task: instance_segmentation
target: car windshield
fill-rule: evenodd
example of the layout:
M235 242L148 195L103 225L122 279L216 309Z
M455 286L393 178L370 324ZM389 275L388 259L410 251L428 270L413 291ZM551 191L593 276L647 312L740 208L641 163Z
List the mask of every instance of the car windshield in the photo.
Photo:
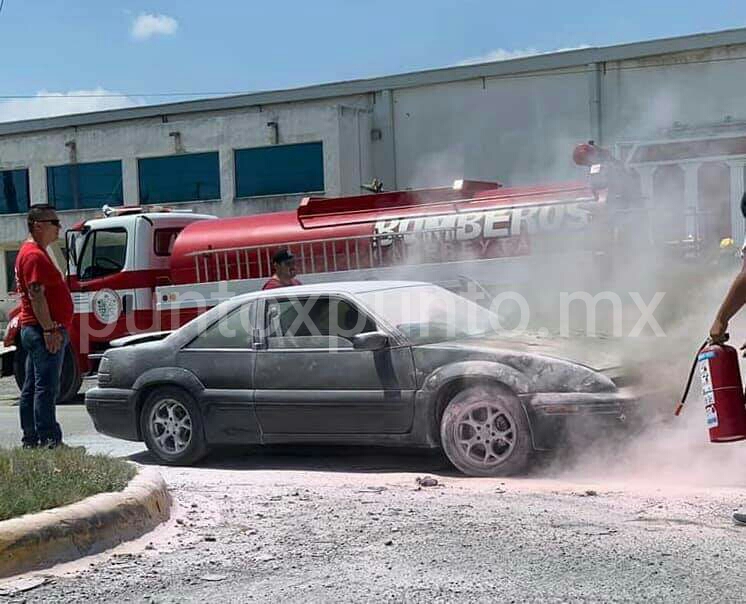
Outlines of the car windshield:
M359 295L363 302L389 323L407 336L412 342L420 344L481 335L491 331L499 325L498 316L465 298L434 285L424 285L380 290L364 293Z

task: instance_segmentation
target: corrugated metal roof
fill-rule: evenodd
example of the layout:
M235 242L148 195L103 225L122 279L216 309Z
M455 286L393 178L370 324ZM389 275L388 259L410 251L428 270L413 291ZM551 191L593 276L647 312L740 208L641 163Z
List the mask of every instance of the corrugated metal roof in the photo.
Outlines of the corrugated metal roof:
M577 67L591 64L624 60L712 48L746 44L746 28L729 30L626 44L543 54L509 60L443 68L372 78L332 83L282 90L261 92L198 100L144 106L11 122L0 123L0 136L79 126L197 112L217 111L272 104L326 99L343 96L366 94L383 90L391 90L486 77L506 76L539 71Z

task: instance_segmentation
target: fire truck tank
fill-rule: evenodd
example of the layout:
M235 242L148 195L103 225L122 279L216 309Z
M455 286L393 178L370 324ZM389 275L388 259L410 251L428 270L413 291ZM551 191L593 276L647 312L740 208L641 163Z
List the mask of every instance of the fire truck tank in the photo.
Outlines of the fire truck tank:
M279 247L289 247L298 259L298 272L305 273L372 268L387 263L382 248L391 241L382 239L376 228L383 221L413 222L426 217L471 214L531 205L555 205L592 197L587 185L574 183L539 187L502 188L498 183L471 181L456 181L453 187L391 192L337 198L305 197L296 210L195 222L187 226L176 239L171 256L171 278L174 285L241 279L267 277L271 275L271 256Z
M329 262L329 253L334 249L333 260L343 247L348 251L351 242L373 234L373 222L383 217L430 213L444 213L456 211L455 203L491 192L496 192L500 187L499 183L475 181L456 181L452 187L380 193L336 198L309 197L303 198L297 210L218 219L205 224L192 223L181 232L175 241L171 257L171 277L174 284L187 284L214 280L269 276L271 248L306 243L300 251L293 248L294 253L305 256L304 251L309 251L309 258L302 257L303 269L307 270L306 261L310 264L319 256ZM250 274L239 274L239 265L248 268Z

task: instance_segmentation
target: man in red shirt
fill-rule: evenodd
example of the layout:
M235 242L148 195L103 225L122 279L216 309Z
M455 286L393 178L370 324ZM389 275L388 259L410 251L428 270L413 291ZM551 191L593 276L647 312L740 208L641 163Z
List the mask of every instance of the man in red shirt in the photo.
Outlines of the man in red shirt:
M295 258L288 249L281 249L275 253L272 259L273 274L271 278L266 282L262 288L264 290L297 285L301 285L301 282L295 278L296 274L295 262Z
M40 445L47 448L56 448L62 444L62 431L57 421L55 405L59 392L60 376L65 350L68 343L68 331L73 315L73 305L71 295L62 275L47 253L47 247L59 238L61 225L54 208L47 205L36 205L31 207L27 219L29 236L20 249L16 260L15 269L17 287L21 297L20 323L21 327L21 344L27 355L25 368L26 372L20 400L20 415L24 448L34 448Z

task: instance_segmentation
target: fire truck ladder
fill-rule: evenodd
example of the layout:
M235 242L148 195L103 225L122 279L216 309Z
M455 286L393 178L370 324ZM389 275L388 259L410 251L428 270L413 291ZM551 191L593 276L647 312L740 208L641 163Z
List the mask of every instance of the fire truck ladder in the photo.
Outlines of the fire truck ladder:
M421 245L437 241L455 240L455 229L447 228L403 233L389 233L278 243L267 245L218 249L188 253L193 258L197 284L234 279L269 278L272 274L271 256L277 249L288 248L295 256L303 274L313 273L362 270L387 266L397 266L434 263L442 261L440 254Z

